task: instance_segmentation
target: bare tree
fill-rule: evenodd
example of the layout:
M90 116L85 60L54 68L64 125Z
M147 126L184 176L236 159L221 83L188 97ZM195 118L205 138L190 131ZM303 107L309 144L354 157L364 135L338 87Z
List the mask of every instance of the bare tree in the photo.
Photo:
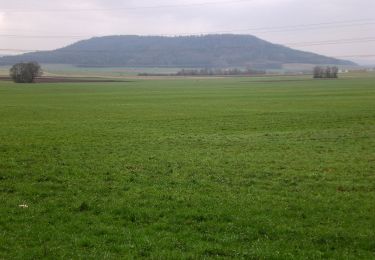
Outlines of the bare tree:
M41 76L42 74L41 66L36 62L30 62L26 63L19 63L14 65L10 70L10 75L14 82L19 83L32 83L34 82L36 77Z
M327 66L325 70L325 78L331 78L332 77L331 74L331 67Z
M319 66L315 66L313 72L313 77L316 78L338 78L338 67L332 67L328 66L325 68Z
M314 67L314 73L313 71L314 75L314 78L323 78L324 76L323 68L319 66L315 66L317 67Z
M338 71L339 71L338 67L335 66L331 68L331 74L332 78L338 78Z

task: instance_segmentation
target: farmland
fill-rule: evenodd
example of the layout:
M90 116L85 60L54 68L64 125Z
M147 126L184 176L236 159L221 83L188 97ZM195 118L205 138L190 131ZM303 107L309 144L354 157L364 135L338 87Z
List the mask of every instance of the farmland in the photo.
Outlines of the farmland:
M270 78L255 79L247 78L204 79L195 78L163 80L132 79L125 82L53 83L18 85L0 80L0 258L130 258L144 257L157 258L278 258L375 258L375 76L365 76L357 75L338 80L284 79Z

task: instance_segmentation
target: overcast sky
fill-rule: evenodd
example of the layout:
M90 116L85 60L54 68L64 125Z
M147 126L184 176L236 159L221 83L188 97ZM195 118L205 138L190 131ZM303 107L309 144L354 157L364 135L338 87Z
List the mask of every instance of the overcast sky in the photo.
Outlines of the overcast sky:
M356 55L363 55L367 57L345 57L358 62L375 64L375 0L229 0L128 0L124 1L116 0L0 0L0 49L0 53L14 53L13 49L26 50L36 50L55 49L92 36L129 34L146 35L181 35L202 33L221 32L251 34L275 43L285 44L291 47L337 57Z

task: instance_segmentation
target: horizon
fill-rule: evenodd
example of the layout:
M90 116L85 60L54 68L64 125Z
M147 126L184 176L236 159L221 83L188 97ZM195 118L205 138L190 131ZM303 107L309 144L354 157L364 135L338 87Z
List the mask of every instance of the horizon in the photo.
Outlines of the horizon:
M185 51L190 51L189 47L178 46L183 42L174 42L173 39L181 39L187 42L192 39L194 41L189 44L194 45L199 42L199 44L206 42L207 45L207 40L218 42L225 41L228 45L228 40L232 43L245 40L251 40L245 45L241 45L242 49L245 46L256 48L257 45L267 44L268 48L284 48L279 50L281 53L288 49L292 51L297 51L292 47L297 46L309 46L317 44L315 43L308 43L304 42L300 43L287 43L277 44L266 41L256 36L247 34L221 33L217 33L213 34L187 35L116 35L96 36L81 40L72 44L53 50L29 50L23 54L41 53L48 52L63 51L68 48L66 51L70 52L72 51L85 52L85 48L81 46L86 46L91 53L101 53L107 51L112 52L110 46L119 46L119 43L123 44L127 46L126 42L129 41L129 44L132 44L133 39L140 39L144 43L138 42L145 47L149 44L161 44L164 42L171 40L175 45L182 54ZM341 66L358 66L359 64L344 58L336 57L337 62L352 62L352 64L341 64ZM311 54L327 58L333 58L331 57L310 52L302 51L303 52L296 50L302 55ZM42 64L59 64L59 61L49 61L39 62ZM221 48L236 48L241 47L225 45ZM312 64L306 60L305 62L300 61L299 64ZM70 50L69 47L78 48L79 49ZM320 63L323 64L335 64L332 59L332 63ZM155 42L155 39L162 40L162 42ZM8 57L17 56L19 55L7 55ZM90 46L86 44L91 42L91 48ZM37 57L34 61L39 61ZM290 64L294 62L284 62ZM104 67L110 67L108 64ZM128 65L124 65L123 67L128 67ZM100 40L104 38L104 42ZM71 64L75 64L73 60ZM113 51L117 50L116 47ZM236 66L242 66L237 64ZM92 46L97 46L93 48ZM159 66L155 64L154 66ZM171 65L172 67L176 65Z
M315 53L331 57L342 57L360 64L375 64L375 36L371 34L375 28L375 21L372 17L375 9L375 2L368 0L359 2L351 0L345 1L334 0L329 2L319 0L312 5L302 5L296 0L268 0L208 1L202 2L190 0L183 0L177 4L169 0L164 0L155 5L146 0L123 3L113 0L103 3L97 0L85 0L78 3L71 0L60 3L52 3L44 0L32 4L22 1L15 1L3 3L0 12L0 37L2 41L0 53L4 55L22 53L26 50L48 50L57 49L86 38L116 35L153 35L158 36L210 34L216 33L225 34L229 33L251 35L276 44L282 44L290 42L317 42L315 45L291 48Z
M324 56L341 60L351 61L362 67L369 67L375 66L375 60L373 63L369 63L363 62L365 63L358 62L352 59L346 58L348 56L338 57L333 57L323 54L304 50L298 47L299 43L294 43L298 45L293 47L293 43L279 43L270 42L259 37L255 35L248 34L232 33L214 33L210 34L193 34L187 35L183 34L179 35L159 35L155 34L141 35L132 34L120 35L122 34L104 35L92 36L88 38L78 40L61 47L55 49L39 50L24 50L26 51L21 53L19 52L15 52L11 54L3 53L0 52L0 57L11 56L15 56L27 53L50 51L53 51L65 48L78 43L94 39L110 37L145 37L145 38L149 37L172 38L204 37L211 36L245 36L252 37L268 42L272 44L279 45L293 49L312 53ZM314 45L317 43L308 43L307 46Z

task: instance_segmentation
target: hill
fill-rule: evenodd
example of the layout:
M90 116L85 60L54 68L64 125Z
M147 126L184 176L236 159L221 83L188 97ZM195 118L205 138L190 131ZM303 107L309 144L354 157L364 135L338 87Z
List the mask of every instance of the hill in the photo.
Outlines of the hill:
M51 51L35 52L14 56L0 57L0 65L9 65L23 61L36 61L41 63L58 64L70 64L80 66L106 67L113 66L144 67L208 67L213 68L236 67L250 67L259 69L274 68L279 68L284 64L300 63L311 64L356 65L352 62L328 57L308 52L299 51L280 45L271 43L250 35L237 35L228 34L224 35L185 36L173 37L149 36L113 36L99 37L83 40L63 48Z

